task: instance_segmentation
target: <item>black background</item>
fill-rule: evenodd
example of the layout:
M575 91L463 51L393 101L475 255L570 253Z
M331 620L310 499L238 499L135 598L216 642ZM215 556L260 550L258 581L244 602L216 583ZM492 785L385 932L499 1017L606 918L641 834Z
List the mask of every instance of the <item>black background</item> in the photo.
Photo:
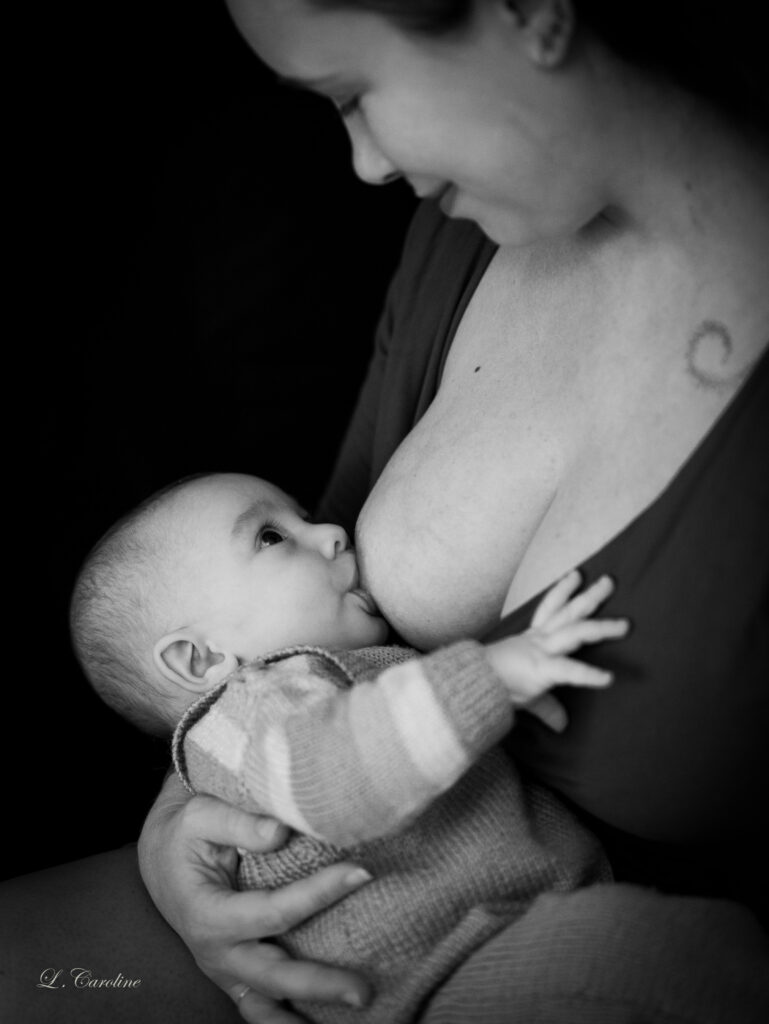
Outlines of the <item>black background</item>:
M2 875L12 876L133 841L169 763L165 744L144 737L100 704L78 670L67 639L67 605L77 568L88 549L113 520L154 489L187 473L218 468L251 472L274 480L312 508L326 479L368 358L375 324L413 203L401 184L376 190L353 179L345 133L330 103L278 86L236 34L221 0L136 0L128 5L87 3L37 11L33 50L16 91L24 102L21 186L10 198L22 225L14 297L23 304L23 328L12 343L22 360L5 378L8 462L21 455L22 472L6 470L6 499L14 524L6 535L12 617L6 620L3 773L6 809Z

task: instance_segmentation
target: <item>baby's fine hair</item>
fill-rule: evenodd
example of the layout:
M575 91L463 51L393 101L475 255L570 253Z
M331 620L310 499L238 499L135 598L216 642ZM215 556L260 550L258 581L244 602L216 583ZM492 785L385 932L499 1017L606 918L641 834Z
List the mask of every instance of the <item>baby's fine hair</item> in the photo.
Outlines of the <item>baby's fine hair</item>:
M149 653L157 637L158 595L164 592L175 541L172 524L165 524L159 513L187 483L211 474L196 474L175 482L157 491L113 525L87 555L77 577L70 604L70 624L73 647L86 678L105 702L143 731L162 737L170 732L174 709L169 696L164 693Z

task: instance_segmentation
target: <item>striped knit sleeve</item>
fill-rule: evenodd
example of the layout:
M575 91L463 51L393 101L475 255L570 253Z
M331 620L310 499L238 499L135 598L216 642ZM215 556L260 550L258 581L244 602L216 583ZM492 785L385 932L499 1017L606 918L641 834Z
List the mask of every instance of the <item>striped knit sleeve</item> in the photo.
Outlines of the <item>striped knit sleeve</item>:
M193 787L276 817L298 830L343 847L399 831L456 781L482 753L504 736L512 722L512 708L507 690L488 665L482 645L465 640L427 656L393 665L372 680L342 690L329 681L326 672L293 659L258 669L258 687L252 675L245 685L229 684L220 698L188 732L184 742L186 770ZM284 699L287 686L293 699Z

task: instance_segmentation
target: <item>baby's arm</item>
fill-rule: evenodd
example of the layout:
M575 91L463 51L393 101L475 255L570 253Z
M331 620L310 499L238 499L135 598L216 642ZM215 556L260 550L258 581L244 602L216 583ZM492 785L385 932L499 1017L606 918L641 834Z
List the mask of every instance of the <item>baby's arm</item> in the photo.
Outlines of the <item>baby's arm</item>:
M507 689L489 664L481 644L465 640L424 657L412 657L379 673L373 680L340 689L331 681L338 672L334 656L324 652L297 655L273 664L246 667L229 683L213 706L188 730L183 719L173 744L182 777L196 791L210 793L242 807L274 816L297 830L345 847L400 830L464 774L473 762L508 731L512 722L512 705Z
M547 594L526 634L487 647L468 640L386 669L372 681L339 690L331 680L336 670L333 655L304 656L260 667L248 667L233 681L201 720L176 737L175 748L183 741L186 777L196 789L274 816L298 830L344 847L400 830L461 777L473 763L511 728L514 706L534 701L557 682L602 686L610 682L608 675L563 655L582 644L622 634L616 623L585 622L612 587L601 582L573 600L567 600L576 587L566 579Z

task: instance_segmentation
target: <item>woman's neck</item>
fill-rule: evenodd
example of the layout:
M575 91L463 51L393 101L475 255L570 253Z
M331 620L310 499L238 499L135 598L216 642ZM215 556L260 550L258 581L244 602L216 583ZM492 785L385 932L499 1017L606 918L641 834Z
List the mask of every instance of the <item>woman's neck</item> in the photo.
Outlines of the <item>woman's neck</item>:
M607 105L612 122L607 128L610 167L609 200L603 216L609 223L650 243L672 244L698 262L716 247L720 260L726 251L754 254L769 249L769 136L755 126L737 124L707 101L623 66L620 86L612 84L613 101Z
M754 361L769 338L769 136L758 127L733 123L710 103L608 57L594 61L583 81L586 98L596 110L594 137L585 141L595 149L596 172L602 167L605 204L599 216L560 249L564 266L592 266L602 288L625 287L630 279L646 281L656 304L668 301L696 326L702 321L719 321L729 326L735 353L746 366Z

